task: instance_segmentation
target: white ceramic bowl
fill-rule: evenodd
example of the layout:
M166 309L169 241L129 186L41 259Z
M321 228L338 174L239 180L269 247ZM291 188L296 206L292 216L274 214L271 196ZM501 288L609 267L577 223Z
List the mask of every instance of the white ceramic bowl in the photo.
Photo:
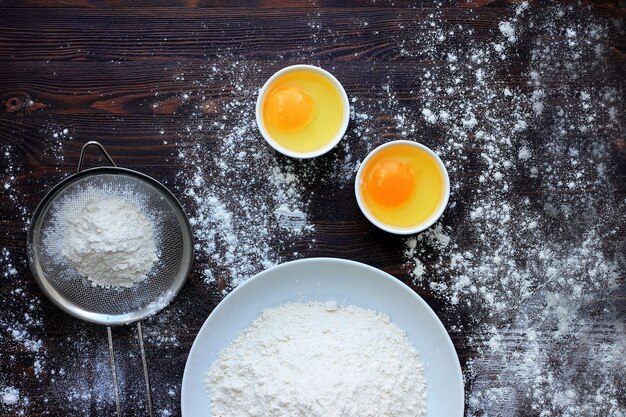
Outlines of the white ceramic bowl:
M425 370L428 410L426 417L462 417L464 410L464 388L460 365L455 349L443 325L428 304L406 285L392 276L380 270L358 262L331 258L312 258L282 264L262 272L235 289L214 309L201 328L194 342L187 360L182 381L181 404L183 417L211 417L209 396L205 391L203 383L204 375L216 359L219 352L229 344L256 319L262 310L289 302L326 301L334 300L340 304L351 305L375 310L388 315L393 322L406 331L407 336L421 355Z
M282 69L277 72L268 79L261 89L256 104L256 119L257 125L262 135L269 145L279 152L287 156L300 159L306 159L316 157L326 153L336 146L344 136L348 126L350 114L350 107L347 95L341 83L330 73L319 67L308 65L294 65ZM300 70L306 70L315 72L321 75L330 81L335 87L340 95L344 111L341 125L337 134L326 146L317 150L303 153L290 150L277 143L269 134L263 122L262 109L264 99L272 83L281 76L287 73Z
M450 187L449 176L446 167L436 153L426 146L412 141L402 140L398 140L383 144L371 151L362 162L357 172L355 183L355 194L359 208L368 220L377 227L388 232L401 235L407 235L417 233L427 229L439 219L446 207L449 199L450 191ZM430 155L435 160L443 175L444 179L444 194L439 207L425 222L416 226L408 228L400 228L391 226L384 223L375 218L369 211L362 198L360 188L363 170L369 160L381 150L399 144L403 144L415 147L424 151Z

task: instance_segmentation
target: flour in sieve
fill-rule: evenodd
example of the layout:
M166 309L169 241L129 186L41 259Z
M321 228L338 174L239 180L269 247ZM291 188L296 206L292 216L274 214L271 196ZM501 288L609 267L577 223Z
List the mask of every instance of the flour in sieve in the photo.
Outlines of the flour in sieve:
M324 303L294 303L264 310L259 317L222 352L206 374L205 387L212 401L211 415L223 417L258 417L262 416L287 417L323 416L328 417L420 417L426 414L426 387L421 359L404 332L385 315L353 306L339 307L332 301Z
M63 240L62 255L79 273L87 277L94 286L111 287L129 287L144 280L158 259L152 228L150 223L135 204L117 197L91 202L74 218L69 221Z

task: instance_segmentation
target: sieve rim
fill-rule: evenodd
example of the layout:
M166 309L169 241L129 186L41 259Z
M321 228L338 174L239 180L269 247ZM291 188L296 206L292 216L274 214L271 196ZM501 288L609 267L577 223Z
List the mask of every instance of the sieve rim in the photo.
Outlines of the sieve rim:
M63 311L75 317L85 321L112 326L116 325L131 324L157 313L169 305L183 287L192 268L194 243L192 229L188 217L179 201L171 191L156 179L140 172L126 168L114 166L96 167L82 170L62 180L49 190L37 206L31 218L27 236L27 254L30 269L36 282L47 298ZM110 174L134 177L149 184L171 204L179 223L183 237L183 258L177 275L168 290L163 292L158 298L138 309L132 310L123 314L110 314L91 311L76 304L58 292L50 282L43 270L39 257L39 250L34 242L41 232L42 213L71 184L86 177L96 176L103 174Z

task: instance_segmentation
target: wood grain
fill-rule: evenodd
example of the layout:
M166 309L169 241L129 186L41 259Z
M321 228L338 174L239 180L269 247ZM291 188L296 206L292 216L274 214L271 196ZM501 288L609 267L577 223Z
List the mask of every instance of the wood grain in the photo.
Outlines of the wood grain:
M246 97L238 94L228 77L210 77L211 67L244 64L253 68L246 83L259 88L271 74L288 63L307 62L330 68L347 90L368 104L384 99L378 86L392 81L400 103L409 106L426 99L415 92L415 73L443 64L445 56L433 61L417 44L401 46L397 32L405 29L417 40L428 33L428 16L437 10L440 27L449 32L460 25L473 31L459 31L449 39L452 49L471 42L493 39L498 22L509 13L512 1L445 1L444 7L435 9L428 1L383 1L339 0L301 1L237 0L227 5L216 0L137 1L130 3L116 0L12 0L0 2L0 147L10 146L20 190L19 203L4 200L0 206L0 246L8 249L19 262L16 267L29 293L42 295L28 271L25 248L27 219L46 192L64 176L75 171L82 142L95 139L103 143L121 166L143 171L177 191L182 185L177 173L191 167L176 157L187 119L199 107L204 121L219 120L227 103ZM351 187L335 187L322 170L332 164L332 156L320 163L322 169L304 189L313 197L310 209L317 245L311 249L306 240L295 238L281 256L297 250L303 255L344 257L371 264L393 274L411 286L436 310L446 327L459 326L450 333L462 363L477 354L469 340L471 321L450 316L444 304L434 294L411 283L402 265L403 240L372 228L358 211ZM172 403L178 408L178 390L173 401L167 391L179 387L187 354L202 323L221 299L219 291L202 283L198 271L209 265L198 259L187 285L163 315L146 320L146 328L163 319L174 328L179 345L148 343L149 364L154 388L156 409ZM108 377L107 370L91 367L107 356L105 329L75 320L61 312L42 296L37 307L44 322L34 337L45 340L48 351L46 368L83 372L84 391L92 395L87 409L76 410L74 415L113 415L113 404L97 402L99 379ZM20 382L30 401L29 416L62 416L71 400L56 390L54 381L63 375L34 376L33 354L10 340L0 338L0 377ZM124 380L124 416L145 415L141 370L133 328L115 328L115 347ZM607 66L614 69L603 74L582 72L579 79L592 79L617 88L623 88L626 46L623 34L613 32L610 38L611 48ZM501 63L498 84L531 90L527 83L528 62ZM620 195L626 194L626 155L623 136L615 145L616 176L611 179ZM507 198L516 199L544 193L570 193L566 186L556 191L543 189L524 176ZM593 2L593 13L599 21L624 17L624 11L613 1ZM208 149L214 151L227 132L209 126L203 133ZM391 119L379 116L380 137L400 137ZM557 76L544 80L548 87L576 88L579 81L563 80ZM61 146L50 137L53 126L72 126ZM455 215L468 210L462 196L446 222L455 226ZM476 181L481 169L471 166L462 174L465 182ZM441 140L435 129L424 124L421 128L433 144ZM471 232L459 228L459 240L469 248L473 245ZM528 46L522 38L516 47L523 57L528 55ZM624 240L626 232L623 228L613 235L614 244ZM467 155L478 157L481 150L466 146ZM0 280L0 291L12 290L11 284ZM615 301L625 305L626 294L620 293ZM554 157L542 154L537 163ZM83 338L82 344L71 343L75 337ZM192 204L179 194L186 208ZM103 162L91 157L93 165Z

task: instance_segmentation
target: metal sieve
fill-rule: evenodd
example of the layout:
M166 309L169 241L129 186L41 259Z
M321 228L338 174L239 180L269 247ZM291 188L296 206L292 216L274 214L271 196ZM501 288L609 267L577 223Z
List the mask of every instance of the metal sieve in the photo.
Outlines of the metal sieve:
M189 221L180 204L167 188L151 177L129 169L117 167L102 145L91 140L82 147L78 167L78 172L59 183L46 195L36 209L28 233L28 259L35 279L47 297L63 310L80 319L107 325L107 330L117 414L121 416L118 384L113 347L111 325L136 323L145 381L149 414L153 416L151 392L140 320L156 313L168 305L182 287L191 268L193 253L193 239ZM64 260L59 248L69 221L80 213L86 205L113 196L134 202L154 226L154 236L159 258L145 280L127 288L108 288L92 286L89 281ZM101 151L112 166L82 169L86 150L91 146L95 146Z

